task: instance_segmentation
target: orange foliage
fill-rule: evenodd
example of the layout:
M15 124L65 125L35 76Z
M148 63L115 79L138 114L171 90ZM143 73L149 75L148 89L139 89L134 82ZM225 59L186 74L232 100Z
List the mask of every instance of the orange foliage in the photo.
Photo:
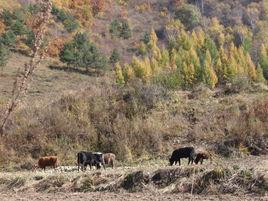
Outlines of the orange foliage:
M105 0L91 0L91 4L94 16L95 14L96 16L99 12L103 12L105 9Z
M57 38L53 40L52 41L49 46L47 50L47 52L48 56L53 57L58 57L60 52L63 47L65 42L63 38Z

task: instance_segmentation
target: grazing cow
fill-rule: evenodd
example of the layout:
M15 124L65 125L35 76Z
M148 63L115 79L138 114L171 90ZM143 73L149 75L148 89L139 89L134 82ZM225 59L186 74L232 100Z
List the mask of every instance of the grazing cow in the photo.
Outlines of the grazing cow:
M44 169L45 172L46 167L53 167L55 169L58 165L58 161L57 156L44 156L46 157L41 157L38 161L37 165L34 166L34 170L36 170L38 168Z
M178 161L179 161L179 165L181 165L180 160L182 158L187 158L189 159L188 164L189 165L190 163L193 164L195 153L195 151L193 147L183 147L185 148L181 148L174 150L172 154L170 159L169 160L171 166L175 163L176 166L177 162Z
M212 160L211 155L207 152L198 152L196 155L195 161L194 159L195 164L198 164L200 160L201 165L202 164L204 159L210 159L210 162L212 162Z
M113 168L114 167L115 159L115 154L111 153L107 153L103 154L103 159L105 164L109 165Z
M97 169L101 169L101 164L105 170L105 167L103 159L103 154L99 152L90 152L82 151L77 154L77 158L78 172L80 168L81 165L81 171L86 170L86 166L88 165L90 166L90 170L94 165Z

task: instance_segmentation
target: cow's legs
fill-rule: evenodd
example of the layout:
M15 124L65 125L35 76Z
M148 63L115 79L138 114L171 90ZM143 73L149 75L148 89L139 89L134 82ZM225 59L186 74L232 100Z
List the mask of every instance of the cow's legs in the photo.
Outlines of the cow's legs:
M181 165L180 158L179 158L178 162L179 160L179 167Z
M203 158L201 158L201 166L203 163Z

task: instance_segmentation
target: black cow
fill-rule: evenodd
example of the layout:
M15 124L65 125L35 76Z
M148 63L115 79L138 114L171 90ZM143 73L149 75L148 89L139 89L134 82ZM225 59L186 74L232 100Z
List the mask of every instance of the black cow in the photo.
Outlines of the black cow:
M105 170L105 167L103 159L103 154L99 152L90 152L82 151L77 154L77 158L78 172L80 168L81 165L81 170L84 171L86 170L86 166L89 165L91 170L93 165L94 166L98 169L100 169L102 164Z
M169 160L171 166L175 163L176 166L177 162L178 161L179 161L179 165L181 165L180 160L182 158L189 158L188 165L191 163L192 165L195 157L195 151L193 147L183 147L185 148L181 148L174 150L172 154L170 159Z

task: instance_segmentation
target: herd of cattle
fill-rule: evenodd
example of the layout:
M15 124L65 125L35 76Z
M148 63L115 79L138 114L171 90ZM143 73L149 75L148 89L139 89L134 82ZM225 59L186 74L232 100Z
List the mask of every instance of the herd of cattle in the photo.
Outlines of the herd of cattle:
M87 166L91 166L90 167L91 170L93 166L97 168L95 169L99 169L103 166L104 170L106 165L111 166L113 169L116 157L114 153L110 153L92 152L82 151L78 153L77 154L77 163L78 171L80 170L85 171ZM211 161L211 155L207 152L196 152L194 148L192 147L185 147L174 150L169 160L170 165L177 164L178 161L180 166L181 164L180 158L188 158L188 165L193 163L198 164L199 162L202 164L204 159L210 159ZM45 172L46 167L52 167L54 168L58 167L59 163L57 156L44 156L46 157L41 157L38 161L36 165L34 165L34 169L40 168L44 170Z

